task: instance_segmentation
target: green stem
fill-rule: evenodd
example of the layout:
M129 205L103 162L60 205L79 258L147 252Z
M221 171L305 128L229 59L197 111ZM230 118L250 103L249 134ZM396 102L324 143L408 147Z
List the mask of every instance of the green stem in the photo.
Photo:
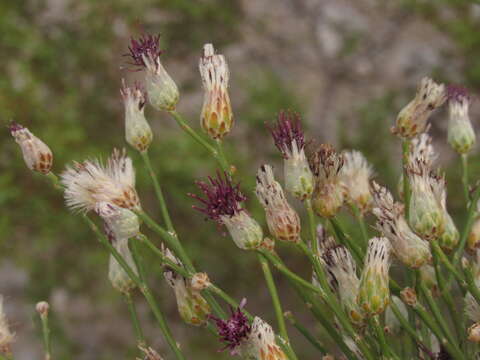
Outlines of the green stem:
M223 143L221 139L217 139L216 141L218 157L218 160L223 170L227 172L228 174L233 175L231 166L229 164L225 155L223 148Z
M351 207L356 219L360 227L361 232L363 240L362 249L365 254L368 245L369 237L368 232L366 226L364 217L362 213L358 208L357 206L353 205Z
M136 308L136 307L133 301L130 293L125 293L124 296L128 308L130 313L131 319L134 329L137 340L138 345L145 346L146 343L144 335L138 319Z
M468 161L468 156L467 154L463 154L461 155L462 165L462 180L464 195L467 206L467 208L470 200L469 197L469 188Z
M168 210L161 188L160 184L151 164L150 158L147 150L143 152L141 152L141 155L153 184L157 199L158 199L163 219L168 230L170 233L175 234L174 228Z
M311 200L312 199L308 198L305 201L305 206L307 211L309 227L310 234L311 240L311 244L312 252L315 254L319 254L317 238L316 227L315 216Z
M400 360L393 350L388 344L385 338L384 329L381 327L378 316L374 316L370 321L375 333L378 340L379 340L382 358L391 358Z
M405 213L405 217L408 222L409 216L409 211L411 192L407 168L408 164L408 158L410 149L410 145L411 141L408 139L403 139L402 144L402 151L403 179L403 191L404 195Z
M289 358L293 360L297 359L296 355L290 345L290 341L288 335L281 305L277 290L270 268L267 260L262 254L258 253L258 259L260 263L267 285L267 287L270 293L276 317L280 335L287 344Z
M363 266L363 260L364 254L362 250L354 240L343 230L342 226L339 221L335 218L330 218L329 220L331 224L334 231L336 237L339 242L344 245L350 249L355 260L359 266Z
M298 322L291 312L288 311L284 313L284 317L288 320L289 320L292 325L318 350L320 351L321 355L326 355L328 351L327 351L323 345L316 337L312 335L308 329L304 327L301 323Z
M51 333L49 325L48 316L48 311L46 312L41 314L40 317L42 325L42 329L43 339L45 354L45 360L50 360L51 358L51 340L50 333Z

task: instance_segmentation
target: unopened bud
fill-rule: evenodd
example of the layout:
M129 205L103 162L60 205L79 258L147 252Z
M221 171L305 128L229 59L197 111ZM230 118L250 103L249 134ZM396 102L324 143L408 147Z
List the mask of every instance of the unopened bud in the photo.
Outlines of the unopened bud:
M216 54L212 44L205 44L203 50L203 55L200 59L199 68L204 89L204 101L201 114L201 124L204 131L213 139L221 139L230 132L234 119L228 92L229 72L228 66L223 55Z
M467 250L473 253L477 251L480 247L480 217L477 217L474 222L473 226L472 226L468 237L467 246Z
M10 123L10 131L15 140L19 145L21 149L25 163L29 169L39 172L43 174L47 174L50 172L53 162L53 155L49 147L42 141L34 135L26 128L14 122Z
M256 193L258 198L265 210L268 228L273 236L280 240L296 243L300 242L300 233L301 229L299 216L287 201L281 186L274 178L272 166L267 165L262 165L257 173L257 178Z
M427 127L427 123L428 119L433 112L445 102L446 96L445 86L443 84L439 85L429 78L423 78L418 88L415 98L401 110L397 118L395 127L393 132L404 138L410 138L424 132Z
M153 138L153 134L144 114L145 103L146 103L145 95L139 85L136 84L134 87L127 87L124 81L122 81L123 86L121 90L121 94L123 98L125 110L125 134L127 142L138 151L143 152L147 150Z
M119 291L126 294L130 293L136 286L135 283L121 265L120 265L112 254L109 261L109 272L108 276L111 283L114 288ZM136 275L138 274L137 269L128 245L128 238L123 239L118 239L113 245L119 254Z
M40 316L48 316L49 306L48 302L44 301L43 301L36 303L36 308L37 314L38 312Z
M468 114L470 99L467 90L461 87L449 85L447 89L449 109L448 136L448 141L454 150L460 154L465 154L470 151L476 140L474 131Z
M209 287L211 284L207 273L197 273L195 274L194 274L191 280L191 286L194 291L201 291Z
M409 287L405 287L400 293L400 297L401 296L403 302L408 305L413 307L417 305L417 297L416 293L414 289Z
M468 340L472 342L479 343L480 343L480 323L476 323L469 327L468 330Z
M262 244L263 238L263 232L261 227L256 220L255 220L243 210L231 216L222 216L221 219L222 223L226 226L233 240L238 247L245 250L255 250Z

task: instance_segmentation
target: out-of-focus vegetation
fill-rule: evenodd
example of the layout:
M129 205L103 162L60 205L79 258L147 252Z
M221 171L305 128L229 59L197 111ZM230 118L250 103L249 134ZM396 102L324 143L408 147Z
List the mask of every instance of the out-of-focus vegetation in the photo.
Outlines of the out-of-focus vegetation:
M12 119L28 127L51 147L55 154L54 170L59 173L68 161L100 156L106 158L113 147L123 147L123 106L118 93L121 77L133 78L140 75L123 68L128 38L143 31L160 32L166 65L181 88L180 112L187 96L201 93L196 66L201 47L206 42L213 42L218 49L253 41L242 37L243 10L241 0L222 1L156 0L132 1L118 0L52 1L0 1L0 52L1 56L0 97L0 118L4 128ZM116 316L128 317L123 303L111 288L107 278L107 256L81 221L66 210L60 197L42 177L31 174L24 165L18 149L6 130L0 133L0 208L0 262L10 261L29 275L26 292L20 300L33 305L38 300L49 299L55 289L62 288L72 296L86 297L95 305L115 308ZM268 320L273 320L267 293L261 292L259 270L252 256L242 253L213 225L191 210L191 200L185 194L193 190L193 180L215 170L215 163L176 128L167 115L148 109L147 114L156 135L150 153L162 182L180 235L198 265L237 298L248 297L250 307ZM272 119L280 108L292 108L305 114L311 105L297 96L295 85L283 81L279 70L261 66L248 74L235 74L236 69L231 64L233 93L240 94L242 107L232 98L237 123L226 141L226 150L241 175L244 190L250 196L249 209L261 220L263 216L253 195L254 174L260 162L269 161L279 165L279 158L263 125ZM351 124L340 126L337 138L329 140L347 148L355 147L364 152L374 165L378 178L392 187L396 185L399 165L391 162L398 142L388 133L401 101L412 95L411 89L402 94L392 92L371 100L356 109L357 121L355 134L342 130ZM470 14L471 2L464 0L425 1L401 0L402 10L433 24L452 39L466 64L461 79L474 90L480 89L480 42L479 21ZM215 352L220 345L205 331L185 327L178 318L170 289L165 286L159 266L150 258L150 280L158 296L167 306L170 320L188 355L197 360L229 357ZM133 358L134 341L125 344L112 335L111 343L95 344L95 355L90 355L57 317L53 308L53 345L56 359L85 358L94 359ZM132 149L131 156L136 160L138 188L145 208L159 218L152 187L137 155ZM452 182L449 186L450 202L456 206L456 219L461 222L461 184ZM185 111L193 126L197 127L200 102L195 100ZM283 280L278 281L288 309L297 303ZM351 48L357 46L357 36L350 33L341 56L351 56ZM288 256L288 262L308 275L300 256ZM163 346L159 333L148 332L152 345ZM471 160L471 174L480 174L477 155ZM447 174L459 174L458 162L447 170ZM436 69L441 81L451 81L441 69ZM299 349L298 355L307 360L310 353L306 345L303 355ZM305 125L307 129L315 120L307 119ZM442 134L434 124L433 133ZM441 16L446 10L453 16ZM22 336L21 325L17 335Z

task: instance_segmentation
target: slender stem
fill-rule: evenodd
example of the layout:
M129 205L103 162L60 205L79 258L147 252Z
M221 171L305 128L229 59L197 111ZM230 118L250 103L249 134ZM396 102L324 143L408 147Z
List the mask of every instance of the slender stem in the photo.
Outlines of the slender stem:
M404 139L402 142L402 151L403 179L403 191L404 195L405 213L405 217L408 222L409 216L409 211L411 192L407 168L408 164L408 158L410 149L410 145L411 141L408 139Z
M378 316L374 316L370 321L375 333L378 340L379 340L382 358L387 358L391 357L391 358L400 360L393 350L388 344L385 338L384 329L381 327Z
M231 175L233 175L231 166L229 164L225 155L223 148L223 143L221 139L216 139L217 150L218 156L218 160L221 165L222 169L227 172Z
M45 360L50 360L51 358L51 340L50 333L51 333L49 325L48 316L48 311L46 312L41 314L40 317L42 325L42 329L43 339L45 354Z
M368 232L366 226L364 217L362 213L358 208L357 206L353 205L351 207L356 219L357 219L358 224L359 224L363 239L362 248L363 252L367 252L366 251L368 245L369 237Z
M133 270L124 259L122 255L110 244L108 240L99 230L95 223L85 215L84 218L90 227L95 233L100 241L110 252L115 259L120 265L130 278L137 286L141 291L148 303L167 342L178 360L184 360L185 358L179 348L171 333L170 329L156 301L150 291L147 284L141 280L141 278L135 274Z
M133 301L130 293L125 293L124 296L128 308L130 313L131 319L134 329L137 340L138 345L144 346L146 343L144 335L138 319L135 303Z
M315 255L319 253L317 239L316 228L315 215L313 210L312 203L310 198L305 199L305 206L307 211L309 227L310 234L311 240L311 245L312 251Z
M284 313L284 317L306 338L315 348L321 352L321 355L325 355L328 352L320 341L306 328L300 323L299 323L290 311L288 311Z
M352 254L356 261L358 265L363 266L363 260L364 254L362 250L357 243L355 243L351 237L344 231L338 219L334 218L330 218L329 220L331 224L335 234L338 241L348 247L352 252Z
M146 167L149 174L153 183L157 199L158 199L164 223L170 233L175 234L174 228L168 210L161 188L160 184L151 164L150 158L147 150L141 153L141 155Z
M463 154L461 155L462 165L462 181L465 200L467 202L466 203L467 208L470 200L469 197L469 185L468 164L468 156L467 154Z
M277 289L269 266L268 261L262 254L258 253L258 259L262 268L267 286L271 296L280 335L287 344L289 358L293 360L297 358L292 348L291 348L287 330L279 297Z

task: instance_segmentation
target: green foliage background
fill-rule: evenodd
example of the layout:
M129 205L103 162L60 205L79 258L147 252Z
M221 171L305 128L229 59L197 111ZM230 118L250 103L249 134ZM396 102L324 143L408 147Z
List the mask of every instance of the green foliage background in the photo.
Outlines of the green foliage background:
M41 16L46 6L45 2L0 1L0 118L5 130L0 133L0 262L11 261L29 275L27 290L22 299L31 304L49 297L56 286L89 298L96 304L110 304L118 316L128 316L124 304L108 283L107 274L108 257L79 218L66 210L62 200L41 176L33 175L25 168L19 151L5 128L12 119L28 127L51 147L55 154L54 172L60 172L66 163L88 157L107 157L113 147L123 147L123 107L118 93L121 76L133 76L121 68L129 34L137 34L143 30L161 32L168 65L192 58L205 42L213 42L218 49L231 44L244 42L239 24L244 15L240 0L225 1L153 0L135 1L117 0L70 2L63 17L49 20ZM149 152L166 191L166 196L182 240L199 267L237 298L249 297L249 308L274 324L269 299L254 256L240 252L229 238L221 235L214 224L204 222L201 216L191 210L192 200L185 195L193 190L193 180L215 171L215 163L174 125L167 115L148 109L148 116L155 131L155 140ZM242 109L234 107L237 123L225 146L228 154L237 167L245 191L250 195L249 210L263 222L263 215L253 195L254 173L261 162L269 161L279 165L280 160L263 125L265 121L271 121L280 108L293 108L303 113L306 106L295 94L295 88L283 82L274 69L260 66L258 70L243 76L242 80L230 85L247 95ZM378 178L394 187L400 169L393 159L391 148L399 142L389 135L390 119L395 115L397 99L412 94L413 89L407 89L405 94L389 93L374 99L357 109L360 132L352 136L341 130L336 140L343 147L354 147L363 151L375 166ZM467 20L469 1L418 1L404 0L404 11L412 12L435 24L458 44L463 53L457 55L467 59L463 80L474 90L480 88L480 35L477 22ZM217 354L218 343L206 330L191 328L182 331L171 291L164 283L160 266L146 253L151 283L168 313L168 317L188 356L197 359L228 359L227 354ZM77 341L65 332L53 309L53 345L56 359L70 359L84 353ZM159 220L159 214L151 185L136 153L129 150L137 165L138 188L145 208ZM447 171L452 209L457 220L462 223L462 200L458 165L453 164ZM98 347L95 359L134 358L134 336L130 343L106 343ZM278 281L285 308L294 310L301 318L305 317L304 309L280 276ZM304 276L310 276L300 256L284 246L278 245L289 264ZM311 358L313 352L303 339L293 334L301 358ZM201 92L199 76L196 83L180 83L182 93ZM457 15L447 22L438 20L437 13L446 6ZM161 351L165 349L159 332L150 331L147 336ZM198 110L185 112L193 127L198 127ZM166 14L161 22L149 20L156 11ZM478 155L471 160L473 174L478 174ZM346 214L343 220L355 232L355 226ZM441 69L437 70L439 80L448 81ZM191 62L191 72L196 71L196 62ZM372 130L377 134L372 141Z

